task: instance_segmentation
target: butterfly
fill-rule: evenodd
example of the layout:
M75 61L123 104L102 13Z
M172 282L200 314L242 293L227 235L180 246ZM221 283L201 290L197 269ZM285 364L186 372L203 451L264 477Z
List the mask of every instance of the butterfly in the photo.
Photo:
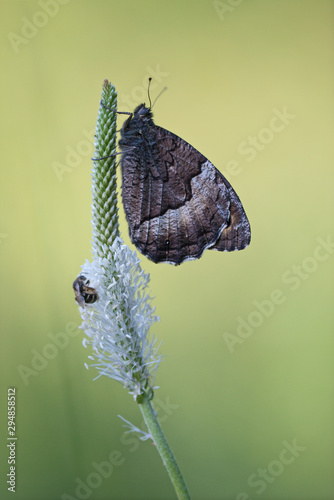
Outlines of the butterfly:
M187 142L171 132L155 125L151 108L140 103L123 124L119 145L121 150L122 198L131 240L140 252L156 263L164 262L178 265L188 260L198 259L206 249L222 251L231 251L244 249L249 245L251 236L249 221L238 196L230 184L208 159Z

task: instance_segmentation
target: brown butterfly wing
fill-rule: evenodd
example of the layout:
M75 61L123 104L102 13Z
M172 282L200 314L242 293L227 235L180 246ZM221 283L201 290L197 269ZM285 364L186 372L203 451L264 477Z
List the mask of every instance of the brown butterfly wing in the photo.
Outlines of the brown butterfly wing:
M250 225L240 200L232 187L224 177L220 174L223 183L228 186L230 201L230 213L229 222L226 228L222 232L220 236L214 245L209 248L213 250L224 251L233 251L245 249L250 244L251 234Z
M132 241L142 253L155 262L167 262L180 265L183 261L199 258L206 248L229 251L245 248L250 240L250 230L248 221L240 201L233 189L219 171L200 153L188 143L169 131L155 125L144 131L147 140L137 143L133 149L123 152L121 161L123 182L122 189L123 202L130 229L130 236Z

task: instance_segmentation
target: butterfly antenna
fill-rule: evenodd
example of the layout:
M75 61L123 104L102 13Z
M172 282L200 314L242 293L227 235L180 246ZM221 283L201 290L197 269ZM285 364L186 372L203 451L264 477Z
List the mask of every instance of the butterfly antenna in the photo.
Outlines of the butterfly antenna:
M152 106L151 105L151 109L152 109L154 105L157 100L162 94L163 92L167 90L167 87L165 86L158 95L155 99Z
M152 106L150 95L150 86L152 79L152 77L149 77L148 86L148 97L150 105L150 108L151 110Z

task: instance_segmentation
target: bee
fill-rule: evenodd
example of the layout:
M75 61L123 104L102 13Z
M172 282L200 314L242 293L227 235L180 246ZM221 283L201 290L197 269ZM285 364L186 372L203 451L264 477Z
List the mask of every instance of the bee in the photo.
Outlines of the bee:
M88 286L90 282L85 276L81 275L73 282L73 287L75 294L75 299L81 307L85 307L85 305L94 303L100 298L95 288Z

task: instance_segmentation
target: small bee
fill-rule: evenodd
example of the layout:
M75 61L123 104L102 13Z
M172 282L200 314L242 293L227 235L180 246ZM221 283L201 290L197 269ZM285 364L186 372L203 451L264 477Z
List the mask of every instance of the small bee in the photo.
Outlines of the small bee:
M92 304L96 302L99 298L97 291L92 287L88 286L90 283L90 281L86 279L86 277L82 275L79 275L73 284L73 288L75 293L75 299L81 307L83 307L88 304Z

